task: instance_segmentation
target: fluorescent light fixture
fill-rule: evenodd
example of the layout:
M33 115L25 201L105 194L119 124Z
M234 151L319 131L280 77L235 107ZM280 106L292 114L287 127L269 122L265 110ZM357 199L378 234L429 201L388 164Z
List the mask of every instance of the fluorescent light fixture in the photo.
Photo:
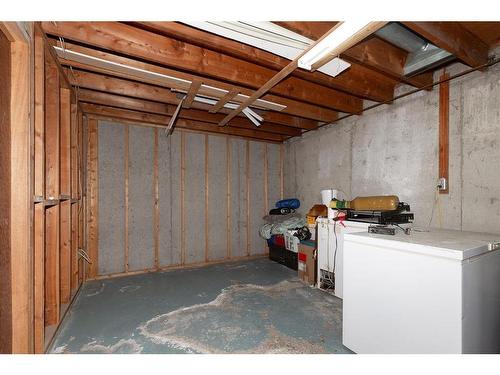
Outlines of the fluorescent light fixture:
M349 20L341 23L328 35L321 40L310 50L301 57L298 62L298 67L309 70L314 70L320 67L339 55L346 50L362 40L369 35L383 26L387 22L371 22L364 20Z
M182 21L187 25L243 43L272 53L290 60L294 59L315 41L271 22L265 21L254 22L230 21L232 22L206 21L199 22L193 21ZM330 76L334 77L350 67L349 63L339 58L335 58L317 70Z
M261 116L249 108L247 107L242 111L245 116L253 123L257 126L259 126L262 124L260 122L264 120ZM202 103L211 105L215 105L218 101L208 98L203 97L196 95L193 100ZM224 104L224 107L230 109L235 109L239 107L239 105L232 103L229 102Z
M66 60L73 61L119 73L144 82L147 82L179 90L188 90L192 81L179 78L123 64L92 56L56 46L53 46L54 49L59 57ZM219 98L223 97L229 91L208 85L202 84L199 90L202 95L213 96ZM269 110L282 111L287 106L262 99L255 101L255 107ZM233 100L239 102L246 100L249 96L242 94L238 94Z

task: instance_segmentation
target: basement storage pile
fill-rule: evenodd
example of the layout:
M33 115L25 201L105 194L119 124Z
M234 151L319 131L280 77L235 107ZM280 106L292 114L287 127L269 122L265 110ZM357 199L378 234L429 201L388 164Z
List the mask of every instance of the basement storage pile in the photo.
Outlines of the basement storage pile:
M316 246L315 239L315 218L311 219L309 214L307 220L300 214L296 212L300 205L300 201L295 198L277 201L275 205L263 219L265 222L260 229L260 234L267 242L269 249L269 258L294 270L298 270L300 278L310 284L315 285L315 262L315 250ZM309 263L309 269L306 268Z

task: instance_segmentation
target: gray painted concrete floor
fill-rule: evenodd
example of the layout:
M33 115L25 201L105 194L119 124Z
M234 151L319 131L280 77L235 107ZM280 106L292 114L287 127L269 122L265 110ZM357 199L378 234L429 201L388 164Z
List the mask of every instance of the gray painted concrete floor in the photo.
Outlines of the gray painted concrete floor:
M261 259L214 265L193 269L175 270L87 282L66 316L50 349L49 353L351 353L342 343L341 335L342 321L342 300L306 285L296 278L296 272L262 257Z

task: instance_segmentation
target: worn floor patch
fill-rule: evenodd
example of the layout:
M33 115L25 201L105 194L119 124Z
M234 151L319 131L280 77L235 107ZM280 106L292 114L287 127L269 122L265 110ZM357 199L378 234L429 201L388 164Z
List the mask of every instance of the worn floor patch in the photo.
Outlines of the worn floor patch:
M271 286L264 286L249 284L233 285L225 289L211 302L183 308L155 317L139 328L141 334L159 344L168 345L197 353L327 353L338 344L337 339L340 334L341 324L338 300L306 286L298 281L284 281Z
M52 353L256 353L346 353L350 351L342 345L342 301L336 297L302 284L297 278L297 272L263 258L232 263L129 276L104 280L87 281L66 315L48 351Z

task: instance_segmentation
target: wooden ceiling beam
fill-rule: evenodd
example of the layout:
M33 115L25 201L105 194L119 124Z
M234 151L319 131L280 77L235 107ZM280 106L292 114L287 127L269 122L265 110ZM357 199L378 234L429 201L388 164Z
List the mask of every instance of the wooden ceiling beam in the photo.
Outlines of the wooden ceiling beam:
M242 59L275 70L280 70L288 64L289 60L269 52L226 38L185 25L178 22L137 22L132 24L160 34L218 52ZM336 77L332 77L320 72L310 72L299 69L291 73L292 76L345 92L356 96L374 101L385 101L391 99L394 93L395 81L378 72L365 67L356 63L352 63L350 68ZM332 28L335 23L328 23Z
M251 105L262 96L269 91L298 68L298 63L299 59L313 49L319 43L331 34L338 26L334 26L319 39L309 46L269 80L242 103L222 120L219 124L219 126L224 126L228 124L230 120L237 116L241 112Z
M458 22L403 22L404 25L416 33L420 35L435 45L449 52L466 64L472 67L476 67L487 63L488 59L488 48L487 44L477 37Z
M66 48L70 50L117 63L141 69L190 81L201 80L208 85L229 91L236 89L242 94L247 95L251 95L253 90L239 86L232 85L227 83L206 78L195 75L153 65L136 60L100 51L65 42ZM330 122L335 120L339 116L336 111L297 101L272 95L266 95L261 98L281 105L287 105L282 114L297 116L323 122ZM67 60L63 58L59 58L63 65L70 66L95 72L102 74L130 79L129 75L114 71L94 67L89 65ZM50 39L52 45L58 44L54 39ZM158 82L149 82L158 85ZM276 116L282 119L283 116Z
M189 109L193 103L194 99L198 92L203 82L199 81L193 81L190 86L185 99L183 103L183 108L185 108Z
M179 118L176 122L176 129L185 129L220 134L233 135L247 138L278 142L282 142L284 139L283 135L269 133L256 129L246 129L230 127L221 128L215 124L193 120ZM85 114L97 115L117 119L121 119L134 122L153 124L166 128L171 116L151 114L130 110L103 106L93 104L83 103L82 106Z
M220 99L209 111L211 113L216 113L220 111L224 106L226 104L234 98L239 93L238 90L233 89L233 90L227 92L227 94Z
M421 74L414 77L405 77L404 72L404 68L408 54L407 52L378 37L373 37L360 43L346 51L342 56L348 61L360 64L370 68L375 69L396 80L415 87L423 87L432 83L432 72Z
M79 90L79 99L81 103L85 103L96 104L108 107L114 107L167 116L172 116L175 111L175 106L134 98L111 94L85 89ZM179 118L181 118L216 124L222 120L224 114L211 114L199 109L183 109L179 112ZM289 136L297 136L301 135L301 129L265 122L257 129L267 132ZM256 130L256 126L247 119L242 117L238 117L230 124L234 127Z
M55 25L50 22L42 22L43 27L46 33L100 48L153 62L162 65L225 81L255 89L259 88L275 75L275 71L252 63L193 45L133 27L129 25L113 22L60 22ZM290 77L287 81L277 85L270 91L274 94L344 112L353 113L359 112L362 108L362 101L357 97L301 79Z
M417 87L424 87L432 82L432 74L425 74L409 78L405 77L403 72L405 63L408 55L407 51L397 47L390 43L375 36L372 36L353 47L342 53L340 57L353 64L361 65L368 69L375 71L394 81L401 82ZM309 38L315 40L322 36L334 22L275 22L279 25Z

